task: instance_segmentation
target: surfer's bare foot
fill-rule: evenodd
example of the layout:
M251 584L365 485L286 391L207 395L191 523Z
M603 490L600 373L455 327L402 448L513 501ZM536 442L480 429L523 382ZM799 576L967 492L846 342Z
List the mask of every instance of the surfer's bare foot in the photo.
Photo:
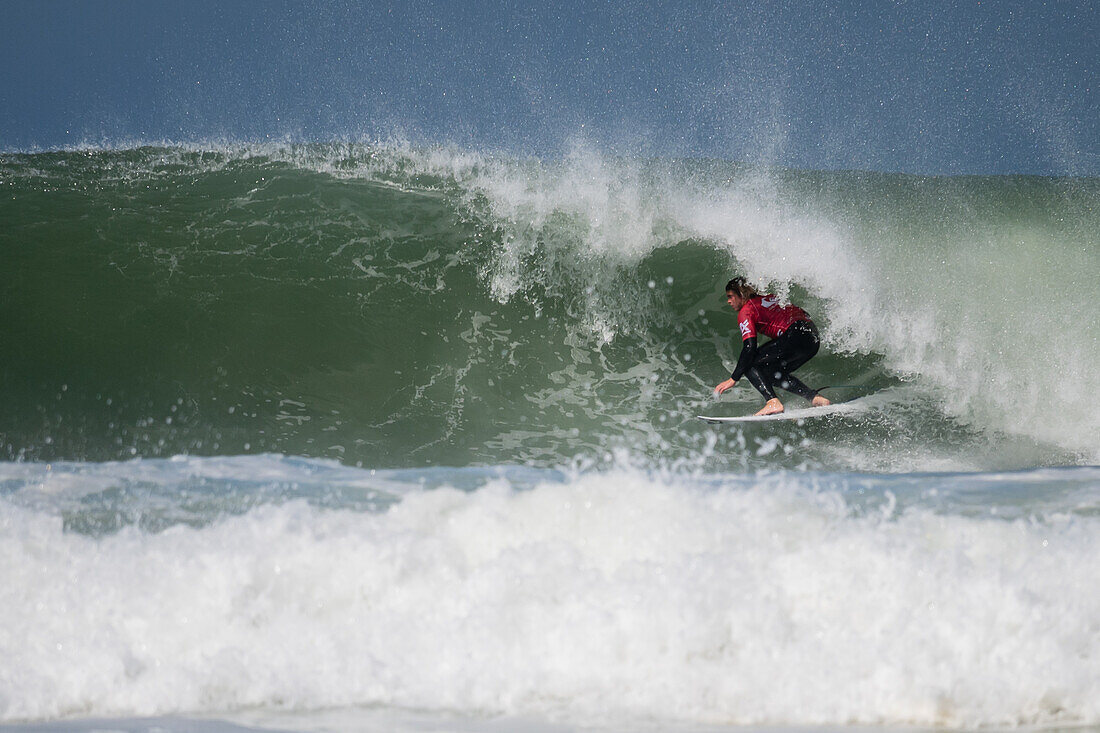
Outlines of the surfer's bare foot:
M812 401L812 406L817 407L827 406L831 404L831 401L824 397L820 395L815 395Z
M767 401L764 407L754 415L760 416L776 414L782 413L784 410L784 406L778 398L774 398Z

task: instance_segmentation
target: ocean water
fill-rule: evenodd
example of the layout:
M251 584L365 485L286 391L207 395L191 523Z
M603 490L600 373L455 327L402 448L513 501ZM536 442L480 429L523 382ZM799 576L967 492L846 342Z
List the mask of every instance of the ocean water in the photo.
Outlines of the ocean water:
M610 157L580 146L554 160L393 143L153 146L0 155L0 724L24 730L609 730L1100 727L1100 689L1100 386L1100 179L938 177L761 169L721 161ZM762 402L747 385L712 398L739 354L736 324L721 288L739 273L807 308L821 328L825 346L798 374L836 400L859 399L861 410L811 420L737 425L706 425L695 416L747 414Z

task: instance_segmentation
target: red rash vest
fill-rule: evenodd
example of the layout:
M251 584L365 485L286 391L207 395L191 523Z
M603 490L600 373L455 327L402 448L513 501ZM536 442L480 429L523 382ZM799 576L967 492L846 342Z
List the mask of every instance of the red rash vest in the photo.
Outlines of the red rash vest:
M756 336L759 332L771 338L779 336L796 321L810 321L809 317L804 310L794 305L781 305L778 296L770 294L750 298L739 311L738 323L743 341Z

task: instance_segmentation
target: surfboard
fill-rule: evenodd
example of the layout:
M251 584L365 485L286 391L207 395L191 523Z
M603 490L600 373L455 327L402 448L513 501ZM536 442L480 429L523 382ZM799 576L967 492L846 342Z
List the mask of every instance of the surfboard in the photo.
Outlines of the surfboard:
M698 415L697 418L707 422L716 423L756 422L811 419L831 415L856 413L866 409L866 404L857 400L833 404L821 407L810 407L788 410L777 414L760 416L754 415L727 417L722 417Z

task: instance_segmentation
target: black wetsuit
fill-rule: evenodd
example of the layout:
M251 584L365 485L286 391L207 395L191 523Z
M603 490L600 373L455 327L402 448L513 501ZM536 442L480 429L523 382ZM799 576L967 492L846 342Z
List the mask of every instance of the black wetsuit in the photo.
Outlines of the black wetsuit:
M820 345L818 330L811 320L801 320L795 322L781 334L761 347L757 347L757 336L752 336L744 340L742 351L731 377L736 382L743 374L766 399L776 399L775 390L776 386L812 401L818 392L809 388L790 373L803 365L818 352Z

